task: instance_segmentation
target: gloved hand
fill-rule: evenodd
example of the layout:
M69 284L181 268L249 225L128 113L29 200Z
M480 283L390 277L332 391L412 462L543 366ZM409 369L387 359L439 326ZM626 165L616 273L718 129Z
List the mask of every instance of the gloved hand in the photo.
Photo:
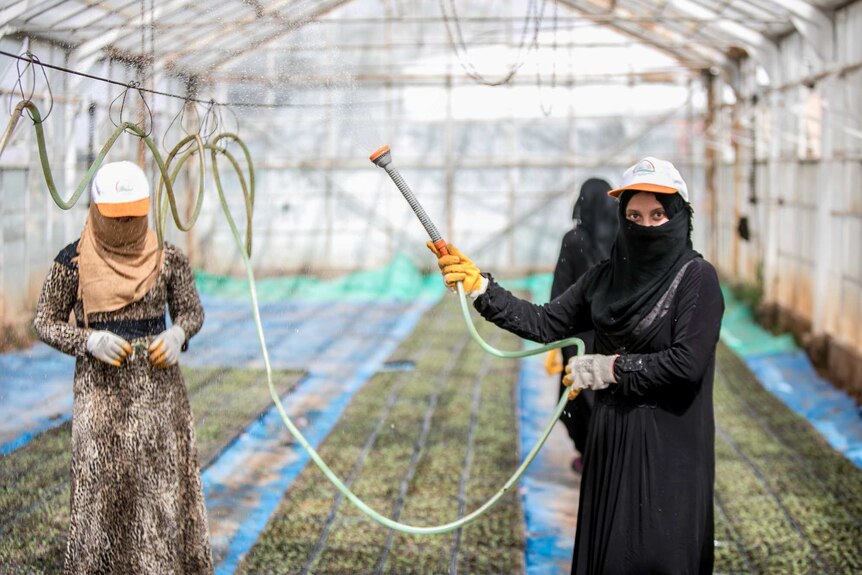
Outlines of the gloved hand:
M562 357L561 349L553 349L548 351L546 355L545 368L546 372L549 376L563 372Z
M86 346L88 352L101 361L114 366L120 366L132 349L131 345L128 341L109 331L98 330L92 332L87 339Z
M562 380L563 385L570 387L569 399L573 399L582 389L602 390L606 388L612 383L616 383L613 367L618 355L612 355L586 354L588 355L575 356L570 359L565 369L565 374Z
M447 287L454 290L458 281L463 282L464 292L475 298L485 292L489 281L480 274L480 270L468 257L464 255L452 244L447 245L449 255L442 255L430 239L425 245L438 257L438 264Z
M185 341L185 333L182 327L178 325L173 325L156 337L149 346L149 361L154 365L158 367L169 367L177 364L182 346Z

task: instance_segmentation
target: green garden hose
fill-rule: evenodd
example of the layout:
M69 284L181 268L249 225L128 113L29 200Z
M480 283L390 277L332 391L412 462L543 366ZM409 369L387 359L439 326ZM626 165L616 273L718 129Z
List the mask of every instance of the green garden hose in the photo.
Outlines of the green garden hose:
M491 507L512 488L541 449L566 406L567 396L563 393L542 434L515 472L494 495L479 508L455 521L438 526L415 526L395 521L378 513L350 491L323 460L287 415L272 381L272 371L262 326L254 276L251 263L252 214L254 199L254 172L249 150L236 134L221 134L205 145L199 135L192 135L181 141L169 154L168 161L164 162L152 140L138 127L130 123L121 124L107 141L71 197L64 201L57 192L51 173L38 111L32 101L19 102L0 142L0 157L8 142L23 109L28 108L33 115L41 163L47 186L54 202L62 209L70 209L81 196L119 135L127 130L142 138L152 153L161 175L156 195L157 212L154 218L160 245L163 245L163 224L168 204L178 229L186 231L193 226L200 212L203 190L202 177L194 212L187 222L183 223L179 220L173 185L182 165L195 153L200 153L201 173L203 173L203 149L211 150L211 168L222 208L246 269L255 325L261 347L270 395L287 429L309 454L311 458L324 474L349 501L370 518L391 529L410 534L440 534L455 530L475 520ZM239 179L244 197L247 216L246 240L245 245L228 207L218 169L217 158L219 154L227 157ZM463 315L472 336L484 350L499 357L516 358L536 354L561 345L576 345L579 354L583 353L583 342L576 338L524 351L511 352L496 350L481 338L472 322L462 284L457 285ZM237 160L225 149L214 145L223 137L235 141L243 150L248 168L249 177L247 183ZM172 173L167 172L171 163L183 147L194 139L196 145L182 155ZM168 197L163 202L161 194L163 185Z

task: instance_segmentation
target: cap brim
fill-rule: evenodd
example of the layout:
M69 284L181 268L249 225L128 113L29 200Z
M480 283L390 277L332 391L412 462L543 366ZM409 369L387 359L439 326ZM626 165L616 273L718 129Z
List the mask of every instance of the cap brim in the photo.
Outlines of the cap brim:
M148 197L137 201L120 203L97 203L96 205L99 211L102 216L114 218L125 217L144 216L148 214L150 203L150 199Z
M608 192L608 196L617 197L624 191L629 190L634 190L665 194L671 194L678 193L677 189L656 184L644 183L638 183L614 189Z

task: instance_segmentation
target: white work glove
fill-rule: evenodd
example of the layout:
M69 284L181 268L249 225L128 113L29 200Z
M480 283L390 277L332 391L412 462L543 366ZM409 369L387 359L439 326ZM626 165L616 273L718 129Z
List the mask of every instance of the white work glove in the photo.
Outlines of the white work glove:
M573 356L566 366L562 383L570 388L569 393L569 399L573 399L583 389L601 390L606 388L612 383L616 383L613 367L618 354L612 356L593 354Z
M178 325L174 325L161 333L153 340L149 346L149 361L154 365L158 367L168 367L178 364L181 349L185 341L185 331Z
M131 344L124 339L109 331L100 330L91 332L88 338L86 344L87 351L96 358L101 361L114 366L120 366L132 349Z

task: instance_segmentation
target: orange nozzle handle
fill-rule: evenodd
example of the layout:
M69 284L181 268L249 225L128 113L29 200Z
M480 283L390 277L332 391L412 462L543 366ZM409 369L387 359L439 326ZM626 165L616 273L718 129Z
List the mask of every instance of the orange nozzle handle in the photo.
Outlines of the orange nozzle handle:
M441 239L433 243L433 244L442 255L449 255L447 244L445 240L441 238Z
M390 150L389 146L388 145L384 145L370 155L369 159L373 162L381 155L386 152Z

